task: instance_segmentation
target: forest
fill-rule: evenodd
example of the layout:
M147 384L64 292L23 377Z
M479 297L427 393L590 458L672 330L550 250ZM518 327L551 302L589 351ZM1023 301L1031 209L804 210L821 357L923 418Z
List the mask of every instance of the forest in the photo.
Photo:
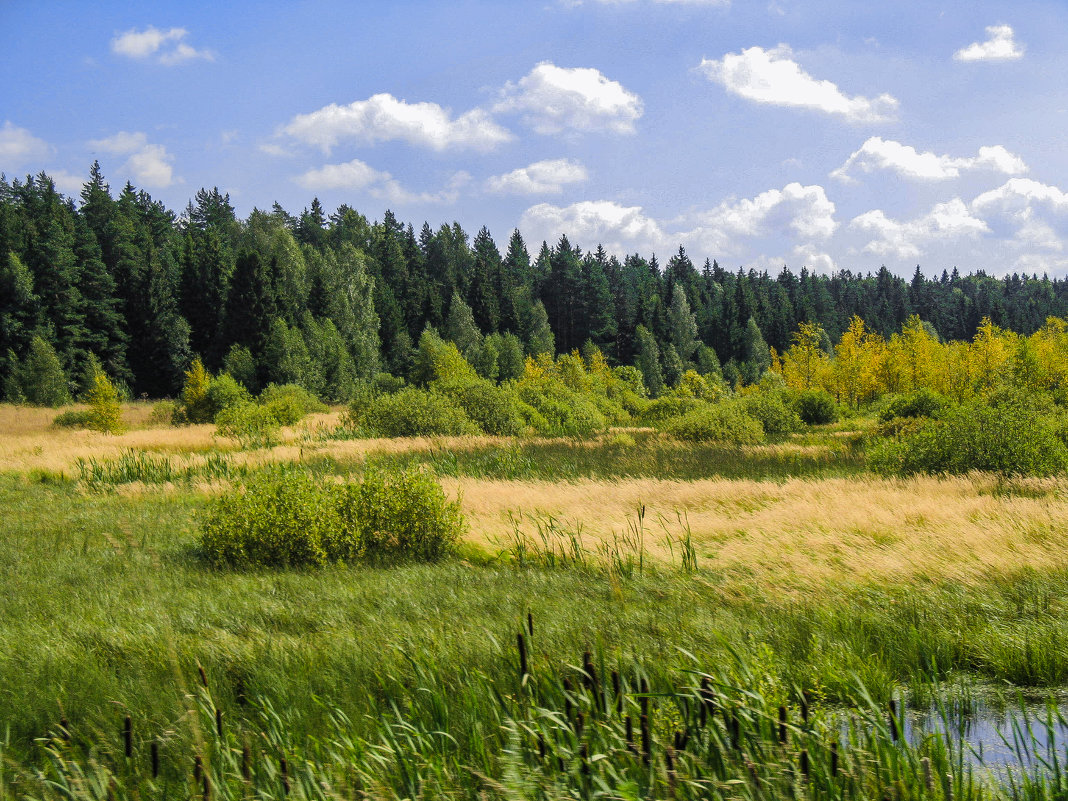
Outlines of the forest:
M918 265L910 281L886 270L824 274L784 266L779 273L722 267L711 253L698 265L681 246L675 254L610 254L594 243L529 242L515 229L502 247L484 226L472 238L458 223L416 227L386 210L379 222L344 204L328 215L316 198L297 215L276 205L239 219L225 191L202 189L180 214L128 183L115 196L95 162L79 198L66 198L45 173L0 183L0 377L9 402L28 399L18 377L30 358L57 359L74 397L82 393L99 367L130 397L176 396L196 355L210 371L235 375L252 391L274 384L296 383L329 402L349 402L360 384L382 373L411 379L419 340L428 327L454 343L485 379L518 378L524 357L598 349L611 366L637 365L651 394L678 384L687 370L722 377L728 387L756 383L804 323L817 326L827 354L859 317L869 333L889 340L914 314L938 341L972 340L985 323L1027 336L1043 328L1048 318L1068 316L1068 281L1045 276L960 274L955 267L927 277Z

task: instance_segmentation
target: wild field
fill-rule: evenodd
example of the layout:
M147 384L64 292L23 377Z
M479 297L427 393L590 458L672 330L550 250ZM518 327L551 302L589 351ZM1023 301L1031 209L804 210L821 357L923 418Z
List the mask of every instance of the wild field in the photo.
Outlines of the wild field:
M207 425L160 427L145 404L124 406L127 432L117 435L53 429L54 412L0 405L0 716L5 728L3 793L53 797L135 792L156 795L272 795L409 797L597 795L597 781L646 794L775 796L799 791L865 798L887 786L929 786L931 797L977 797L997 791L979 779L963 781L950 743L897 745L884 719L887 700L929 696L930 682L983 681L1034 689L1068 683L1068 545L1068 480L971 476L883 478L866 471L856 439L862 419L746 448L680 443L650 429L617 430L585 440L472 437L337 439L338 411L309 416L265 449L242 449ZM439 562L296 569L212 568L199 553L198 528L214 498L265 469L291 470L325 485L353 480L368 466L430 466L449 498L459 499L469 527L454 556ZM852 705L873 720L833 757L827 739L837 726L824 711L800 718L810 703L822 710ZM779 706L789 718L789 746L780 742ZM706 756L723 746L715 766Z

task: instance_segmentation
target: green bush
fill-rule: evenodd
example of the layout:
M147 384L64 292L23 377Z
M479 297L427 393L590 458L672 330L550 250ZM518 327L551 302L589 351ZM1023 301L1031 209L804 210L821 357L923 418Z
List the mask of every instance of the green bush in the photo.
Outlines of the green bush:
M374 560L393 559L437 560L447 554L467 528L458 499L450 502L432 474L413 466L404 470L368 469L361 483L341 488L337 508L341 519L354 522L361 554Z
M159 426L176 424L175 416L178 409L178 404L171 400L161 400L153 405L149 418L149 424Z
M392 395L383 395L375 398L363 408L351 407L350 418L364 433L374 436L393 437L476 434L481 432L452 399L438 392L409 387Z
M213 422L212 408L208 397L208 393L212 380L210 373L205 368L201 359L197 357L193 361L189 369L185 373L185 380L181 394L182 411L181 420L193 424Z
M319 485L308 475L289 470L264 472L212 502L200 524L199 543L204 556L215 565L253 567L284 567L317 566L367 557L377 561L396 559L436 560L446 555L467 528L458 500L450 502L432 474L414 467L405 470L370 468L360 483L344 485Z
M528 380L519 384L516 391L520 400L535 410L541 418L536 423L544 422L544 428L532 423L539 434L548 436L587 437L606 429L608 424L605 417L591 401L590 396L581 394L569 388L562 381L550 378L543 378L538 380Z
M269 472L255 477L244 486L236 488L214 501L201 521L199 542L204 555L216 565L282 567L324 565L330 562L355 558L360 551L353 521L342 519L330 487L320 487L309 476L287 472L281 473Z
M517 398L512 390L497 385L490 381L482 380L459 380L436 382L433 386L454 400L468 417L472 421L487 434L497 436L515 436L521 434L525 426L523 418L519 411Z
M91 386L85 399L89 406L89 428L103 433L116 434L121 433L124 429L121 416L121 408L117 391L115 386L103 371L98 371L95 375Z
M86 429L90 428L91 414L90 410L69 410L59 414L53 419L52 426L57 428Z
M250 401L251 396L247 389L232 376L227 373L223 373L211 381L207 390L207 403L213 420L226 409Z
M945 397L927 388L922 388L913 392L902 395L892 395L885 399L878 413L879 421L887 422L896 418L919 418L936 417L948 403Z
M691 396L670 393L662 396L650 402L643 410L640 417L641 422L653 425L674 419L679 418L708 406L707 402Z
M784 391L760 391L743 396L738 402L744 412L761 423L765 434L772 436L783 435L797 431L804 425L798 414L788 402Z
M268 409L279 425L284 426L294 425L308 414L327 411L328 407L306 389L296 384L269 384L259 397L259 404Z
M793 408L802 422L808 425L818 425L836 422L839 418L838 409L833 397L824 390L804 390L797 393L794 397L792 403Z
M668 433L678 439L691 442L714 443L736 445L748 445L760 443L764 437L764 430L759 422L745 413L738 403L722 403L720 404L706 404L669 423L665 428Z
M269 447L277 443L281 424L276 415L277 409L245 401L226 408L216 417L217 433L221 436L236 440L242 448L250 448Z
M7 399L11 402L24 402L36 406L58 407L70 402L67 377L53 347L40 336L34 336L23 361L19 364L10 352L8 357L11 373L6 389Z
M989 472L1009 476L1043 476L1063 472L1068 466L1068 451L1052 420L1034 414L1024 407L1007 405L994 407L979 401L944 411L940 419L927 420L915 431L902 433L896 438L885 440L873 446L869 460L871 467L881 473L890 475L933 474L963 474L973 471Z

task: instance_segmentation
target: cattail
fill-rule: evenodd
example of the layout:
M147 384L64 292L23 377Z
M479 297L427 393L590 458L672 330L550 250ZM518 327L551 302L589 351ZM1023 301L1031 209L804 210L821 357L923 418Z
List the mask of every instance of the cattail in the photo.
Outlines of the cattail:
M799 767L802 775L805 779L809 779L809 755L807 749L802 749L800 753Z
M623 699L620 676L618 670L613 670L611 673L611 677L613 689L613 696L615 700L615 706L617 715L622 713L623 705Z
M625 726L625 739L628 750L635 751L633 732L633 722L631 716L627 715L624 720Z
M787 724L787 709L785 705L779 706L779 715L778 738L780 744L786 744L788 739Z
M571 700L572 686L570 681L568 678L564 678L562 682L565 694L565 717L569 720L571 719L572 705Z
M235 683L235 699L237 704L243 707L247 705L247 700L244 680L240 677L238 677Z
M590 777L590 768L588 758L588 746L586 743L582 743L580 747L580 769L583 776Z
M195 782L199 783L203 775L203 765L201 757L199 755L195 755L194 760L194 778Z
M523 633L521 631L517 636L517 642L520 666L520 675L521 681L529 674L526 643Z
M925 788L929 794L933 793L934 785L931 764L929 757L923 757L920 761L923 774Z
M534 624L532 612L528 612L527 621L528 635L533 639L534 631Z
M900 732L897 711L897 705L895 700L891 699L889 702L889 709L888 718L892 739L895 743L899 740Z
M649 714L649 686L647 680L643 677L640 682L640 693L641 691L640 703L641 715L647 717Z
M648 715L642 714L640 719L641 739L642 757L644 765L649 766L652 747L651 738L650 724Z
M221 709L216 708L215 713L215 720L217 736L221 739L223 736L223 714Z
M206 690L208 687L208 681L207 677L206 672L202 665L198 663L197 667L200 679L203 686Z
M243 745L242 752L241 769L242 777L246 782L251 780L251 766L252 758L251 749L248 743L246 741Z
M674 794L675 786L677 777L675 768L674 749L668 748L665 752L665 766L666 766L669 788L672 794Z
M837 741L831 743L830 747L831 751L831 759L830 772L832 777L837 776L838 772L839 754L839 749Z
M133 736L132 717L128 714L124 717L123 736L124 755L128 760L133 756Z
M60 723L60 734L65 744L69 745L71 738L69 721L66 717L62 717Z
M158 740L154 739L151 743L150 748L151 771L153 779L158 778L160 770L160 753Z
M676 751L682 750L681 742L682 740L682 733L676 729L673 736L673 746Z
M540 759L544 761L546 754L546 744L545 739L543 734L539 732L538 735L538 750Z
M576 737L581 737L583 731L584 725L584 714L580 711L576 713L575 726Z
M290 793L290 785L288 773L288 766L287 761L283 756L280 760L279 764L283 790L284 794L287 795Z
M209 778L206 774L202 778L202 795L203 801L210 801L211 795L211 786Z
M700 697L702 701L701 720L702 727L706 724L708 715L714 715L716 707L715 692L713 691L709 677L705 676L701 681Z
M801 710L802 720L806 725L809 720L809 707L811 695L809 691L805 690L802 694L801 703Z
M740 718L733 712L730 717L730 725L729 723L732 746L735 750L740 749L741 732L740 727Z

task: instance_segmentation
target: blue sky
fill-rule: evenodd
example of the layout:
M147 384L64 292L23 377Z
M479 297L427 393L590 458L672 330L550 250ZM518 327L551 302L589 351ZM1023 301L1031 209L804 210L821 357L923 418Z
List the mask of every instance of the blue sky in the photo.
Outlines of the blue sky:
M727 267L871 271L883 264L905 276L915 269L1068 274L1068 2L800 2L793 0L544 0L540 2L428 2L38 3L0 2L0 24L8 34L0 54L0 168L10 179L45 169L64 192L76 195L94 157L115 189L128 180L179 211L202 185L227 191L241 216L277 201L296 214L317 195L328 211L345 202L377 220L388 207L403 221L460 222L471 235L486 224L502 246L517 225L533 248L565 231L576 245L667 257L682 244L696 261L714 257Z

